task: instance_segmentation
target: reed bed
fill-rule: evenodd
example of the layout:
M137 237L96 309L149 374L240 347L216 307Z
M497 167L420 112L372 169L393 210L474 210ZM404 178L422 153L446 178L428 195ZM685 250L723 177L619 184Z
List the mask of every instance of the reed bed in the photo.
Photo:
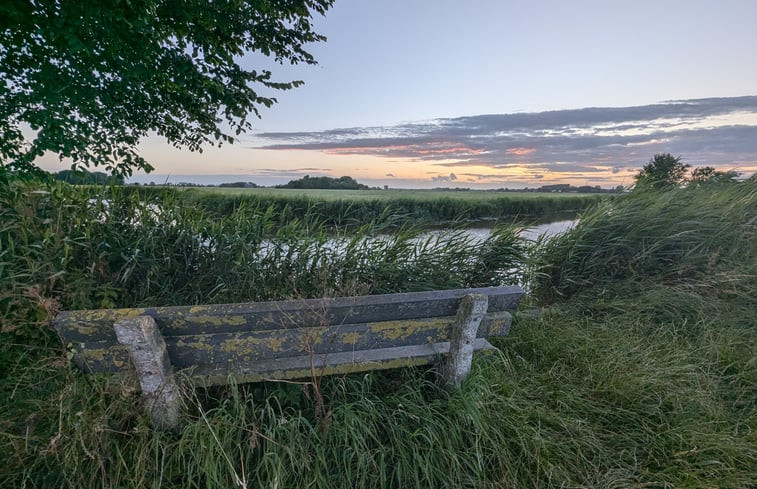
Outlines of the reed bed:
M140 198L111 191L106 201L67 187L6 184L0 193L0 300L3 322L0 350L0 450L6 463L0 468L0 487L130 488L135 487L197 488L308 487L320 488L493 487L675 487L748 488L756 486L757 440L755 434L757 387L754 275L755 181L694 192L684 189L655 196L637 193L585 214L575 230L530 250L507 228L480 244L470 243L453 231L443 239L418 240L416 231L406 228L387 239L381 223L365 224L358 233L334 230L312 215L300 220L279 220L276 209L243 208L220 218L169 194ZM182 304L398 291L506 283L521 280L524 260L535 296L553 304L538 318L521 317L508 337L498 340L499 353L476 358L473 374L458 393L446 394L430 369L408 369L280 383L251 384L214 388L186 384L184 425L179 435L154 432L142 415L132 379L82 375L68 364L66 350L45 326L59 308ZM695 215L698 221L683 240L676 236ZM699 199L720 210L697 215ZM659 220L647 235L637 234L651 217ZM646 213L643 209L661 199L670 202Z
M240 208L272 208L280 215L287 214L294 218L300 218L317 212L327 225L353 226L370 221L380 221L389 215L396 224L420 226L437 226L445 224L488 220L510 222L515 218L528 219L557 215L574 215L601 200L613 198L603 194L564 194L526 193L510 195L487 192L419 192L397 191L375 192L365 191L348 193L346 198L342 197L335 191L322 195L314 191L291 193L264 193L258 189L242 192L221 192L193 189L185 191L185 198L194 205L218 215L227 215ZM371 197L359 195L370 193Z
M757 275L757 181L753 178L740 184L713 184L684 188L670 188L664 191L636 190L627 196L602 203L581 216L581 223L558 240L544 241L538 245L529 269L534 292L542 301L549 302L587 290L617 286L628 287L643 281L685 287L698 293L733 294L748 299L757 297L755 282Z

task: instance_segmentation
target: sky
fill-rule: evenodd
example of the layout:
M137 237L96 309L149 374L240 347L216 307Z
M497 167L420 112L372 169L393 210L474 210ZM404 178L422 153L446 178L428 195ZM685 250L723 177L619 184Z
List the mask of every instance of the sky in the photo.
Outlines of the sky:
M656 153L672 153L688 164L736 170L748 175L757 170L757 0L661 0L567 1L336 0L334 7L314 23L328 41L310 46L318 66L280 66L253 54L242 59L244 66L270 68L279 80L304 79L305 85L295 90L273 93L280 102L263 111L252 132L241 136L237 143L196 153L174 149L159 137L148 137L141 145L141 152L156 169L151 175L136 175L132 181L190 181L208 183L245 180L268 186L305 175L352 176L369 185L419 188L447 186L478 188L517 188L557 183L609 186L632 184L634 174ZM51 159L42 165L54 170Z

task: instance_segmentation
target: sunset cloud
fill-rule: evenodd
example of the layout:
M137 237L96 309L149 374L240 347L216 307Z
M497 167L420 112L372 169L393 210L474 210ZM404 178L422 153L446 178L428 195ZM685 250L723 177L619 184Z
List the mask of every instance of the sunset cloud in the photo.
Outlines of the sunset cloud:
M431 180L435 182L447 182L456 181L458 178L456 174L455 173L451 173L448 175L438 175L431 177Z
M317 175L329 174L332 172L332 168L303 167L305 168L282 168L278 169L274 168L248 169L244 171L251 176L274 177L291 178L298 178L308 174L319 174Z
M515 148L510 148L506 150L505 151L506 154L519 156L523 156L531 154L535 152L535 148L521 148L517 147Z
M466 177L476 179L480 175L509 175L508 169L523 165L534 173L529 177L541 179L546 175L603 175L607 178L619 177L647 162L653 154L666 152L682 156L687 163L747 171L757 166L757 96L674 101L642 106L614 108L590 108L528 113L478 115L377 127L360 127L311 132L271 132L258 134L256 148L281 151L290 150L308 150L337 155L366 155L391 158L411 164L413 160L448 168L477 168ZM441 173L433 179L453 181L452 174Z

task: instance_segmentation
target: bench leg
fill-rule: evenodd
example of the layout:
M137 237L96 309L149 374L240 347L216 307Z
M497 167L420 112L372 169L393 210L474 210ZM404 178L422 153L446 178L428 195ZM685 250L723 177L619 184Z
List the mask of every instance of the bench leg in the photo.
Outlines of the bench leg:
M480 323L488 308L488 296L481 294L468 294L462 298L455 321L452 327L450 342L450 348L446 364L443 369L443 382L446 389L452 391L458 389L470 372L474 348L474 343Z
M135 318L118 321L113 325L119 342L127 347L132 362L138 374L141 390L146 403L146 408L153 426L161 430L177 431L179 427L180 399L178 386L175 381L165 342L162 335L153 318L149 316L139 316Z

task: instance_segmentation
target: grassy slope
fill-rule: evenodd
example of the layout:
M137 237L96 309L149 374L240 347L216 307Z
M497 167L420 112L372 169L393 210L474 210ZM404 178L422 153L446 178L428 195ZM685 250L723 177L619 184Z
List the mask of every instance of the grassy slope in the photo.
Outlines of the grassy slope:
M138 411L138 400L129 383L103 377L85 377L67 367L63 351L53 346L36 351L4 345L3 367L8 374L0 381L0 452L9 455L0 471L0 486L15 487L541 487L755 487L757 392L756 278L754 237L757 220L757 181L734 186L632 196L584 217L578 229L544 248L533 259L534 291L552 305L542 318L519 321L510 336L498 342L502 354L476 360L475 372L461 391L448 398L424 369L325 379L300 385L272 384L186 391L187 415L184 431L177 437L152 432ZM371 277L387 286L400 276L416 273L396 266L391 277ZM513 245L505 238L498 244L474 252L494 255ZM455 247L437 267L445 268L466 255ZM314 399L324 396L329 412L317 416ZM39 311L45 303L28 297L27 311ZM451 277L426 277L426 286ZM112 300L136 300L127 293ZM23 257L33 263L33 248ZM230 230L248 229L230 222ZM18 334L13 341L33 341ZM16 280L27 280L17 268ZM4 271L14 270L6 258Z

